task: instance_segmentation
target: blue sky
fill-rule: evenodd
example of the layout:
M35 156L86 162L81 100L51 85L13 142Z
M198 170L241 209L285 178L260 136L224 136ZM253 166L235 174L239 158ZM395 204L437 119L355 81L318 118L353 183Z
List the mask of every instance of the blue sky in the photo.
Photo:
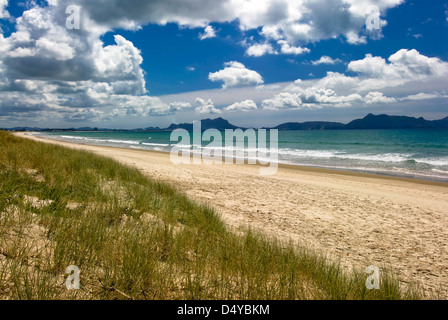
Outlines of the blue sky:
M189 122L196 119L223 117L238 125L251 126L268 126L290 121L324 120L345 122L370 113L382 113L417 116L437 119L448 116L448 5L444 1L362 0L338 0L330 2L321 0L259 0L193 1L167 0L140 1L136 0L94 1L81 0L21 1L0 0L0 127L27 126L71 127L86 126L128 128L168 125L173 122ZM79 28L67 28L67 18L81 22ZM66 11L70 5L75 5L78 11ZM367 28L369 22L378 23L371 29Z
M138 32L118 32L142 50L143 61L142 68L148 71L147 88L154 95L170 94L188 91L220 88L219 83L212 83L207 78L210 71L222 69L223 61L238 61L262 74L266 84L300 79L309 79L325 76L327 71L345 72L346 66L342 63L330 66L326 65L313 65L309 62L319 60L322 55L346 61L362 59L369 52L386 58L403 48L416 48L422 54L448 60L448 41L440 41L444 38L448 40L448 30L443 1L413 1L387 11L388 26L383 29L384 39L370 41L364 45L351 45L341 39L333 39L308 44L311 53L303 55L266 55L255 58L245 55L246 48L238 44L249 36L257 36L256 32L241 32L236 24L211 24L216 30L220 30L215 38L200 41L198 35L202 29L180 29L175 23L165 26L149 25ZM110 32L103 38L106 44L113 44L113 36L116 32ZM195 72L188 71L187 67L195 67Z

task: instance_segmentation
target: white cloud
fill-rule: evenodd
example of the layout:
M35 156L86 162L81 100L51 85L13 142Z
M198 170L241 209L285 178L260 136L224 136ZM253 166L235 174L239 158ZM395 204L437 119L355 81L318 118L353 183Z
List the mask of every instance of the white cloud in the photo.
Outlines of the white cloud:
M376 92L369 92L364 99L364 101L368 104L372 104L391 103L396 102L396 99L387 97L381 92L380 92L374 91Z
M332 65L337 63L341 63L342 61L339 59L334 59L328 56L323 56L318 60L312 61L312 63L313 65L328 64Z
M399 72L405 72L407 77L408 75L415 76L434 76L443 75L448 72L448 63L444 62L437 58L429 58L420 54L416 49L409 50L405 49L401 49L396 53L390 56L389 60L394 68Z
M434 92L432 93L420 93L412 95L409 95L401 99L402 100L413 100L417 101L424 100L428 100L440 98L447 98L448 96L440 93Z
M134 86L137 87L132 92L139 94L146 92L143 72L140 66L143 61L140 50L135 47L132 42L129 41L119 35L115 35L114 38L117 45L110 45L105 47L97 53L97 57L95 59L95 66L98 72L97 74L97 78L107 81L134 80L135 82Z
M190 103L186 102L172 102L168 105L170 106L170 110L171 112L175 112L179 111L183 109L191 108L193 106Z
M156 97L144 96L116 95L110 95L105 98L105 101L101 101L102 104L106 104L108 100L108 104L115 107L115 116L119 116L121 117L125 116L132 117L147 117L151 115L163 115L172 112L169 106Z
M287 1L289 4L289 13L284 19L280 19L269 25L274 25L281 31L285 38L290 43L296 43L299 41L311 42L344 36L350 44L358 44L366 42L366 37L358 35L365 27L367 15L366 10L370 5L376 5L383 12L402 3L403 0L382 1L366 0L336 0L332 1L318 0L305 0L303 1ZM383 21L381 25L386 24Z
M87 121L95 123L95 122L100 121L104 114L105 113L101 111L93 108L84 109L80 108L73 110L65 116L65 120L67 121L74 122L80 122Z
M348 32L344 34L348 43L351 44L355 45L366 44L367 42L367 40L365 36L359 36L357 32L353 31L348 31Z
M284 40L279 40L278 43L281 47L281 53L285 54L294 55L299 55L310 52L310 49L307 48L290 46L288 42Z
M256 110L258 109L256 103L252 100L245 100L243 101L234 103L225 108L225 111L238 111L242 112Z
M272 39L277 41L283 39L283 34L282 36L281 32L278 27L274 26L263 26L262 31L259 33L262 35L266 38L268 39Z
M425 78L431 76L440 76L446 74L448 71L448 63L444 62L437 58L429 58L421 54L415 49L410 50L402 49L388 58L390 63L387 63L386 60L380 57L374 57L369 53L364 59L350 62L348 66L348 70L361 73L371 77L387 79L406 79Z
M278 84L271 84L267 85L259 85L255 87L255 90L260 91L266 92L269 91L275 91L281 88L282 88L282 86Z
M22 16L16 19L15 31L7 38L0 34L0 114L3 118L12 119L20 113L22 117L31 116L37 121L38 117L33 113L38 105L43 118L52 119L63 119L67 121L82 121L104 119L118 114L146 116L151 114L170 113L170 106L153 97L141 95L146 93L145 81L141 64L143 60L140 51L129 41L118 35L114 36L115 44L105 46L99 37L108 29L97 25L86 16L81 16L84 23L82 30L68 30L65 25L65 1L53 2L48 7L40 7L31 3L31 8L25 11ZM11 103L16 91L20 92L20 105ZM45 99L40 99L39 95L45 94ZM54 116L58 111L62 116Z
M116 44L104 47L100 37L102 33L95 33L99 29L94 27L92 32L78 32L74 30L68 30L65 26L65 10L61 17L61 8L58 6L34 7L26 11L16 22L16 30L5 40L10 49L3 61L13 79L47 79L51 81L69 81L82 84L82 81L107 82L111 84L123 94L123 90L130 94L141 94L146 92L143 71L140 66L143 61L139 50L129 41L118 35L114 36Z
M385 59L368 54L364 59L350 62L348 66L349 71L358 72L357 76L350 77L336 72L328 72L326 77L316 81L298 81L286 87L283 92L278 93L271 98L263 100L262 107L269 110L294 109L331 107L348 107L363 104L380 104L393 103L404 100L426 100L444 96L438 93L425 94L420 92L422 83L447 83L448 63L436 58L430 58L420 54L415 50L402 49L389 57L388 63ZM399 91L417 92L400 99ZM396 96L389 96L377 89L394 93ZM323 56L319 62L331 61ZM359 94L365 92L364 98ZM405 86L405 84L413 84Z
M204 29L204 33L200 34L199 37L200 40L204 40L209 38L213 38L216 37L216 33L213 27L209 25Z
M349 107L354 103L362 101L362 97L358 94L350 94L345 96L339 95L334 91L330 89L315 87L304 88L298 85L292 85L287 92L283 92L275 96L271 99L267 99L262 102L263 109L272 110L290 109L321 108L325 106L342 107Z
M107 120L116 117L147 117L153 115L168 114L171 108L156 97L124 95L115 95L110 93L110 87L106 84L91 84L78 95L64 95L49 93L42 94L40 91L35 93L27 92L25 95L22 91L17 93L11 92L0 92L0 118L5 117L11 120L15 118L22 119L27 119L38 122L49 121L53 123L59 119L69 122L82 122L88 121L93 122Z
M219 2L206 0L187 1L181 0L165 0L139 1L138 6L126 0L116 0L112 2L105 0L100 0L93 2L85 0L78 1L90 14L95 23L105 26L123 27L138 24L143 25L149 23L164 24L172 22L191 27L205 27L212 22L227 22L238 21L241 30L247 30L261 28L264 35L271 36L274 40L279 40L278 34L282 34L291 45L299 40L314 41L345 35L350 32L359 33L365 25L366 17L366 8L370 5L377 5L382 12L399 5L404 0L336 0L332 1L318 0L224 0Z
M301 100L299 95L295 93L285 92L278 94L272 98L271 99L267 99L262 102L262 108L268 110L293 109L300 109L302 105L302 100Z
M336 0L332 1L320 0L252 0L241 1L231 0L231 6L235 6L235 13L240 23L240 28L244 30L261 28L260 34L268 41L276 41L281 48L279 52L286 54L300 54L307 53L309 49L303 48L303 44L328 39L334 39L342 36L349 44L358 45L367 43L367 37L363 34L369 14L366 9L373 5L377 6L383 15L389 9L400 5L405 0L360 0ZM248 55L257 56L276 52L275 48L268 48L269 43L253 46L247 53ZM379 23L382 28L387 25L387 21L380 19ZM381 39L380 33L369 38L375 39Z
M8 0L0 0L0 19L6 19L10 17L9 13L6 9L6 8L8 5ZM0 29L1 31L1 27Z
M207 38L215 33L213 29L209 24L213 22L220 23L237 21L241 30L261 29L260 33L268 39L279 40L286 40L290 46L296 46L299 41L311 42L344 36L349 43L362 43L366 41L364 36L358 36L365 26L367 16L366 8L376 4L383 14L389 9L399 5L405 0L336 0L332 1L320 0L224 0L219 2L206 0L187 1L181 0L159 0L131 2L127 0L98 0L93 2L89 0L78 0L79 5L88 13L88 17L94 27L106 29L119 28L135 29L142 25L150 23L164 25L170 22L189 27L200 27L206 29L201 37ZM64 8L73 1L69 0L61 0L56 2L59 7ZM383 19L382 26L387 23Z
M220 114L221 112L222 111L216 108L215 107L212 100L210 99L207 100L207 101L203 99L198 97L197 99L196 97L196 104L199 105L195 108L195 112L199 114Z
M364 91L399 86L409 82L435 80L444 77L448 72L448 63L436 58L430 58L420 54L417 50L413 49L412 50L402 49L388 58L389 63L384 59L380 57L374 57L369 53L364 59L348 63L348 70L359 73L357 80L357 91Z
M398 77L397 70L392 66L387 64L386 60L381 57L374 57L368 53L364 59L350 62L348 66L348 70L356 72L373 77L377 78L386 77L390 78L391 77Z
M224 89L231 87L249 86L264 83L263 79L261 75L255 71L248 69L241 63L234 61L229 62L225 63L225 68L219 71L209 74L209 80L214 81L222 81Z
M37 55L48 58L53 58L57 60L69 60L73 58L75 54L75 50L71 47L69 43L61 41L55 41L52 39L42 37L36 41L36 52L33 52L33 55Z
M355 88L358 84L359 80L355 77L350 77L340 73L336 72L327 72L326 76L318 81L317 86L322 87L329 88L339 92L345 92L348 90Z
M254 44L249 46L246 51L246 55L254 57L260 57L266 54L277 54L277 53L273 48L271 44L267 43L263 43L261 44Z

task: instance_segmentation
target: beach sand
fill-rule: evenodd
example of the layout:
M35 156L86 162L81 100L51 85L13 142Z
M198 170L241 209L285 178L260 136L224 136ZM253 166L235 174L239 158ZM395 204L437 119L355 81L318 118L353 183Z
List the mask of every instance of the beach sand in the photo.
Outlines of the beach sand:
M74 148L92 151L97 154L114 158L122 163L135 166L147 175L170 183L193 199L210 204L218 211L225 222L236 230L247 227L282 240L291 240L298 244L319 250L334 259L340 260L343 267L348 271L354 266L363 270L368 266L375 265L381 269L390 267L403 283L419 283L427 292L441 291L441 298L447 298L448 278L448 184L433 182L292 166L280 166L276 175L260 177L258 165L173 165L167 153L128 149L83 145L45 139L20 133L16 134L20 136Z

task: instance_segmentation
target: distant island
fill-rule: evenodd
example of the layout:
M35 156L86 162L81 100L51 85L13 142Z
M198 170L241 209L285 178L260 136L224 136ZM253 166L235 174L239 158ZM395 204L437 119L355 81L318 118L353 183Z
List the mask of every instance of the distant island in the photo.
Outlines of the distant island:
M378 115L369 114L361 119L357 119L345 124L337 122L317 121L301 122L292 122L284 123L274 127L266 127L262 129L276 129L284 131L289 130L355 130L378 129L448 129L448 116L439 120L427 120L422 117L418 118L405 116L392 116L384 114ZM193 123L182 123L180 124L171 124L168 128L151 127L126 130L87 127L63 129L49 128L23 127L5 128L0 128L1 130L12 131L39 131L46 132L69 131L107 131L142 132L151 132L170 131L178 129L184 129L188 131L193 131ZM226 120L220 117L215 119L205 119L201 120L201 124L202 130L213 129L223 130L228 129L248 129L233 125Z

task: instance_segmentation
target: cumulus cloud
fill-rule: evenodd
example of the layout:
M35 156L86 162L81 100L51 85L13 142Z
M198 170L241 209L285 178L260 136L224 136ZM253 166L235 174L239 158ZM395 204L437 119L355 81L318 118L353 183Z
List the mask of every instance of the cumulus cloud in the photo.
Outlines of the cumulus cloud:
M99 28L109 29L114 28L121 28L134 29L141 25L152 23L164 25L170 22L189 27L203 27L205 31L202 36L206 38L214 35L214 30L209 24L213 22L220 23L238 21L241 30L261 30L261 34L271 39L278 40L284 40L293 45L300 41L311 42L343 36L351 43L357 43L365 41L365 37L358 36L365 27L367 16L366 8L372 5L376 6L383 12L400 4L405 0L337 0L331 1L315 0L224 0L219 2L206 0L187 1L181 0L154 0L150 1L130 0L98 0L94 2L86 0L59 0L59 6L65 7L72 2L79 4L89 15L89 19Z
M299 55L310 52L310 49L306 48L300 47L291 46L286 40L279 40L278 43L281 47L281 53L291 55Z
M337 0L333 1L317 0L299 2L301 3L297 5L302 7L299 9L300 15L290 16L289 19L279 22L278 25L289 42L306 41L318 41L324 39L336 38L343 35L349 43L356 44L365 43L365 36L359 35L365 27L368 14L365 10L371 5L376 5L383 12L388 9L396 6L403 2L403 0L396 0L373 1L365 0L361 1L351 0ZM382 21L380 25L385 25Z
M115 44L104 46L100 36L109 30L98 25L90 19L85 10L80 11L83 24L80 30L66 28L65 20L67 16L65 12L67 1L62 0L58 2L52 1L45 8L32 4L15 22L15 30L7 39L0 33L0 113L3 119L13 119L21 112L23 118L33 114L36 105L40 106L43 117L68 121L95 121L119 115L142 116L170 112L170 106L153 97L146 96L146 85L141 65L143 61L140 50L131 42L119 35L114 36ZM15 92L20 92L20 107L10 103L16 96ZM30 112L25 112L27 105ZM45 93L45 99L40 98Z
M248 69L241 63L235 61L231 61L224 64L225 68L219 71L209 74L208 79L214 82L219 81L223 81L223 89L231 87L237 87L255 85L265 83L261 75L255 71Z
M378 57L374 57L369 53L364 59L350 62L348 66L348 70L364 74L365 75L377 78L392 78L396 79L423 78L430 76L439 76L445 74L448 70L448 63L444 62L437 58L430 58L420 54L417 50L413 49L412 50L402 49L397 52L388 58L389 62L388 64L385 59Z
M158 97L142 96L120 95L113 95L104 97L105 101L100 101L102 105L109 104L107 105L116 106L113 110L113 115L116 117L148 117L152 115L162 115L166 114L170 112L170 106L162 102ZM105 108L105 110L109 111L109 108Z
M193 106L190 103L186 102L172 102L168 105L170 106L170 110L171 112L175 112L179 111L183 109L191 108Z
M264 36L264 37L268 39L272 39L277 41L283 39L283 34L282 36L281 32L278 27L274 26L263 26L261 31L260 34Z
M252 44L248 44L247 41L243 41L242 44L247 47L245 54L248 56L256 57L260 57L269 54L276 55L280 53L287 55L299 55L311 52L309 48L298 46L291 45L287 40L283 39L283 36L277 33L276 29L263 28L261 32L265 37L269 39L273 39L278 40L272 44L268 42L258 43Z
M408 82L416 81L431 80L443 77L448 73L448 63L443 61L438 58L430 58L422 55L416 50L401 49L397 52L388 58L388 62L381 57L374 57L369 53L364 59L350 62L347 70L359 73L357 85L358 91L377 89L402 85Z
M88 11L91 18L97 24L107 27L115 26L120 27L126 27L134 25L143 25L149 23L154 23L162 25L169 23L176 23L183 26L196 27L200 27L204 28L212 21L220 22L233 21L235 18L234 5L232 5L230 0L221 2L202 0L193 1L173 0L154 0L150 1L132 0L97 0L95 3L87 0L78 0L77 2Z
M146 93L144 76L140 66L143 61L140 51L129 41L119 35L115 35L114 37L116 44L107 46L98 52L95 58L95 66L98 73L97 74L96 78L105 81L126 81L126 85L132 85L131 81L135 81L132 92L138 94Z
M348 70L359 74L355 76L349 76L335 72L328 72L326 77L316 81L296 81L285 88L284 92L277 93L273 98L262 100L262 109L274 110L332 107L347 107L364 104L384 104L407 100L425 100L444 97L441 93L436 92L430 93L420 93L421 82L444 83L448 72L448 63L436 58L427 57L414 50L401 49L387 59L380 57L375 57L368 53L364 59L350 62L348 66ZM405 87L407 91L417 92L403 98L398 96L389 96L377 89L381 89L389 91L393 88L401 88L410 83L414 84ZM334 60L323 56L319 62ZM365 92L364 98L360 94Z
M328 56L323 56L318 60L317 60L310 62L314 65L318 65L325 64L333 65L337 63L341 63L342 61L339 59L334 59Z
M289 88L289 92L285 92L278 94L271 99L267 99L262 102L263 109L271 110L292 109L317 108L321 108L325 106L344 107L351 106L353 103L362 101L362 97L358 94L350 94L345 96L339 95L334 91L330 89L315 87L304 88L299 85L294 85Z
M349 44L358 45L367 43L367 37L358 35L358 33L354 31L349 31L345 33L345 35L346 39Z
M220 114L221 112L222 111L216 108L215 107L212 100L211 99L205 100L201 98L197 97L196 100L197 107L195 108L195 112L199 114Z
M100 40L101 32L97 33L94 27L93 31L79 30L70 30L65 27L65 10L62 15L60 6L38 7L36 6L24 12L22 16L16 20L16 31L9 37L5 39L9 48L8 53L3 58L3 62L7 69L11 79L32 79L58 81L87 81L112 83L121 92L126 85L129 94L142 94L146 92L143 72L140 66L143 60L139 50L129 41L118 35L115 36L116 45L103 46L103 42Z
M244 112L248 111L257 110L258 109L256 103L252 100L245 100L243 101L234 103L225 108L225 111L237 111Z
M9 13L6 9L6 8L8 5L8 0L0 0L0 19L6 19L10 17Z
M378 92L376 91L374 92L369 92L364 99L364 100L367 104L371 104L390 103L394 102L397 100L394 98L386 97L382 92Z
M409 95L401 99L402 100L412 100L416 101L423 100L428 100L440 98L447 98L448 96L448 95L439 93L437 92L427 93L423 92L417 94Z
M260 57L267 54L277 54L277 53L274 49L271 44L267 43L262 43L260 44L254 44L249 46L246 51L246 55L254 57Z
M302 106L302 101L299 95L294 93L286 92L282 92L270 99L267 99L262 102L262 108L268 110L293 109L300 109Z
M92 108L85 109L79 108L81 109L77 109L71 110L71 112L64 115L64 120L70 122L85 122L87 121L91 122L95 122L100 120L104 114L102 111Z
M127 0L116 0L112 2L105 0L99 0L93 3L86 0L77 1L89 11L92 19L98 24L106 26L125 26L150 23L165 24L171 22L192 27L205 27L211 22L225 22L238 21L242 30L256 29L264 26L264 34L276 35L282 33L287 40L292 43L296 40L301 39L313 41L335 37L350 32L359 32L364 27L366 18L366 8L370 5L377 5L383 12L400 4L404 0L336 0L331 2L320 0L227 0L216 2L205 0L190 1L176 0L155 0L151 1Z
M209 39L207 38L212 38L216 37L216 33L213 27L209 25L204 29L204 33L202 33L199 35L199 39L202 40Z
M235 0L231 3L239 6L234 10L242 30L254 29L261 30L260 33L268 42L251 46L246 53L252 56L260 56L279 52L283 54L292 54L297 55L310 52L310 50L302 45L313 42L341 37L346 40L348 44L358 45L367 43L367 34L372 39L381 39L381 28L373 33L367 29L367 22L372 13L368 9L374 6L379 9L378 24L380 28L387 26L387 21L380 18L387 10L401 4L405 0L364 0L360 1L354 0L336 0L332 1L320 0L266 0L262 1L252 0L242 2ZM279 49L272 47L272 40Z

